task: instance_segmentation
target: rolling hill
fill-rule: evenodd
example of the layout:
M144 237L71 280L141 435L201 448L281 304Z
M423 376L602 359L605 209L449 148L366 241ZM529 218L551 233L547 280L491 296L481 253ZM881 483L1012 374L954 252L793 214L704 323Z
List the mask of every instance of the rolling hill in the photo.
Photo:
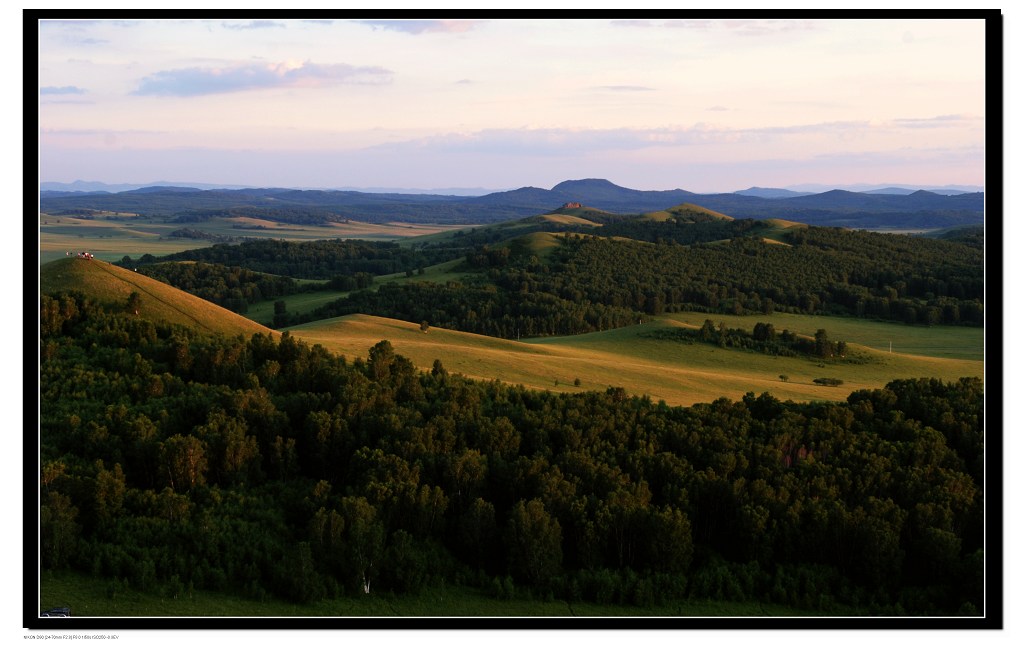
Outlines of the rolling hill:
M655 318L642 325L576 336L514 341L432 327L424 334L418 324L367 315L352 315L291 327L288 331L297 338L351 358L365 357L372 346L384 338L390 341L396 352L409 358L420 370L428 370L437 358L447 370L477 379L496 380L537 389L561 392L602 391L611 386L674 405L690 405L723 397L738 399L748 392L768 392L782 400L843 400L855 389L880 388L893 379L926 375L952 380L967 375L983 375L983 364L980 360L938 356L945 352L936 345L921 354L887 352L852 342L849 346L868 359L860 364L819 364L804 358L775 357L736 349L724 349L704 344L687 345L654 337L652 331L694 326L686 316L676 315ZM869 340L897 335L897 349L905 345L914 349L916 330L881 323L838 320L850 338ZM779 324L812 336L816 327L831 325L820 317L780 315ZM978 346L977 330L949 327L950 336L941 347ZM822 376L843 379L842 387L823 387L812 382ZM787 374L788 382L780 381L779 374ZM753 326L753 319L740 325Z
M475 379L497 380L543 390L577 392L621 386L631 393L684 406L721 397L738 398L748 391L769 392L779 399L808 400L843 400L853 389L878 388L894 378L924 375L953 379L966 375L983 375L983 364L974 352L945 350L978 347L980 330L947 326L948 336L929 334L929 345L917 351L916 329L890 324L842 319L838 329L868 361L863 363L819 366L805 358L785 358L705 345L685 345L652 336L652 331L695 326L696 319L688 315L669 315L647 320L645 324L585 335L536 339L521 342L432 327L424 334L418 324L367 315L351 315L288 328L296 338L351 357L364 357L372 346L384 338L422 370L428 370L436 358L449 370ZM80 291L102 302L126 302L132 291L140 294L139 316L229 335L278 334L272 330L204 300L134 272L92 259L66 258L42 266L39 287L43 295L64 290ZM820 317L776 315L778 325L811 335L816 327L831 325ZM891 353L857 343L857 340L895 339L897 348L905 347L911 352ZM831 375L844 380L842 388L820 387L812 379ZM554 233L533 233L524 240L542 247L553 240ZM730 325L753 325L740 317ZM789 375L788 382L779 381L779 374Z
M79 291L101 302L126 302L133 291L140 295L139 315L152 320L194 327L206 331L228 335L275 334L279 333L221 307L156 280L100 260L71 257L44 264L40 269L40 294L50 294L62 291Z
M677 222L688 222L692 223L703 222L709 222L719 220L733 220L732 217L692 203L684 203L668 209L641 214L640 219L663 221L673 220Z

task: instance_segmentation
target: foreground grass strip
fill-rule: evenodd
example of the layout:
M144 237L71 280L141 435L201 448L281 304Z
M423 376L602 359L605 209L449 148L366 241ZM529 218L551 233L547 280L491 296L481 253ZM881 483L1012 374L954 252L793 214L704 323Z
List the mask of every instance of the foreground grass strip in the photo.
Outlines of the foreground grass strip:
M74 572L46 572L41 573L40 610L56 607L70 606L75 617L474 617L751 617L759 616L791 617L828 615L818 611L808 611L776 604L698 600L682 600L661 605L643 606L597 604L585 602L547 601L525 599L497 600L471 587L449 585L431 588L415 595L397 596L387 593L325 600L303 605L277 600L253 600L238 596L206 591L185 592L176 596L139 592L114 579L97 578ZM843 615L857 615L844 610Z

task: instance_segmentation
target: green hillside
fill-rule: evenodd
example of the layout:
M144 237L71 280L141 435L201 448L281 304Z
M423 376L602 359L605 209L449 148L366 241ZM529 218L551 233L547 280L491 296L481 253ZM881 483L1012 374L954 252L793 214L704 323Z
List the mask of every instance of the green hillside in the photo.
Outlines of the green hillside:
M509 240L506 244L511 250L513 254L535 254L542 257L548 254L559 246L559 238L560 234L548 232L535 232Z
M717 220L724 220L722 221L734 220L730 216L696 205L688 203L684 203L668 209L652 212L645 213L640 216L641 219L658 221L661 222L670 220L674 220L680 222L707 222Z
M556 217L562 215L576 218L596 224L600 221L610 218L620 217L611 212L591 207L585 205L577 207L561 207L541 217L542 218L550 216Z
M79 291L101 302L126 302L133 292L140 294L138 314L149 319L195 327L206 331L230 335L262 333L273 333L270 329L221 307L156 280L100 260L71 257L44 264L40 270L40 294L48 294L64 291Z
M541 221L549 222L561 225L580 225L590 227L599 227L601 224L576 215L565 213L546 214L536 218Z

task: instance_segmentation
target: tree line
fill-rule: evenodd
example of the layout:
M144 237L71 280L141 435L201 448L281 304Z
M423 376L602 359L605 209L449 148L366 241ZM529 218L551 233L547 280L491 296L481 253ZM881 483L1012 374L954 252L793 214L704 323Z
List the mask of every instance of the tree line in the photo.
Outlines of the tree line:
M641 334L648 337L690 343L701 342L718 346L722 348L739 348L776 356L805 356L820 359L845 359L848 352L847 342L840 340L831 340L826 329L818 329L813 338L804 337L785 329L779 333L771 323L757 322L751 331L741 328L728 328L722 321L716 326L712 320L706 319L700 329L681 328L659 329Z
M291 278L252 271L241 267L201 262L166 262L140 266L139 273L158 280L235 312L244 314L248 309L248 305L261 301L306 291L315 286L303 285ZM119 264L123 266L134 266L129 256Z
M449 281L444 284L425 281L383 284L373 291L359 291L317 308L311 313L292 316L280 323L293 325L326 318L361 313L404 320L416 323L425 321L434 326L508 339L527 337L582 334L588 332L618 328L638 322L638 315L630 310L582 301L575 301L542 292L510 292L491 285Z
M293 323L357 312L417 322L426 319L435 325L496 336L578 334L636 323L642 316L684 311L749 315L779 312L855 316L923 325L947 324L982 325L984 318L983 297L984 281L980 251L967 245L901 236L811 228L792 231L787 245L774 245L744 236L713 244L678 245L673 241L658 244L571 234L558 239L560 245L542 258L526 245L479 246L466 253L463 270L477 273L460 283L388 286L377 291L351 294ZM760 226L736 221L724 223L731 227Z
M382 275L417 269L456 258L465 251L445 248L429 249L417 249L401 246L396 243L359 240L325 239L313 241L256 240L235 244L217 244L207 247L170 254L159 258L148 254L135 261L127 257L117 264L124 266L140 267L158 262L193 261L243 268L248 270L296 278L327 280L340 276L350 276L359 273Z

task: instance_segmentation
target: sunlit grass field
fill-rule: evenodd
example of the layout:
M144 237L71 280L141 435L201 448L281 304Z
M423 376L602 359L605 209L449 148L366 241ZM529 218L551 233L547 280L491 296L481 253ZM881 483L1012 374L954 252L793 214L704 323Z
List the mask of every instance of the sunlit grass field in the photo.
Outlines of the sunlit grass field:
M428 370L436 358L451 372L478 379L495 380L545 390L569 393L623 386L630 393L681 406L723 398L738 399L748 392L767 392L782 400L844 400L853 390L880 388L894 379L928 377L950 380L984 374L980 330L968 328L907 328L900 337L890 324L859 320L791 315L727 321L727 325L749 329L759 320L770 319L777 328L810 335L824 327L832 340L847 340L851 353L861 356L860 362L826 362L803 357L775 357L756 352L655 338L649 334L656 330L703 323L706 314L673 314L630 327L584 335L513 341L435 328L422 332L418 324L356 314L289 328L296 337L350 357L366 357L370 347L384 338L422 370ZM918 353L880 351L856 341L876 339L879 335L894 336L894 350L902 343L917 343ZM843 380L839 387L820 386L812 380L823 377ZM929 340L926 331L940 332Z

